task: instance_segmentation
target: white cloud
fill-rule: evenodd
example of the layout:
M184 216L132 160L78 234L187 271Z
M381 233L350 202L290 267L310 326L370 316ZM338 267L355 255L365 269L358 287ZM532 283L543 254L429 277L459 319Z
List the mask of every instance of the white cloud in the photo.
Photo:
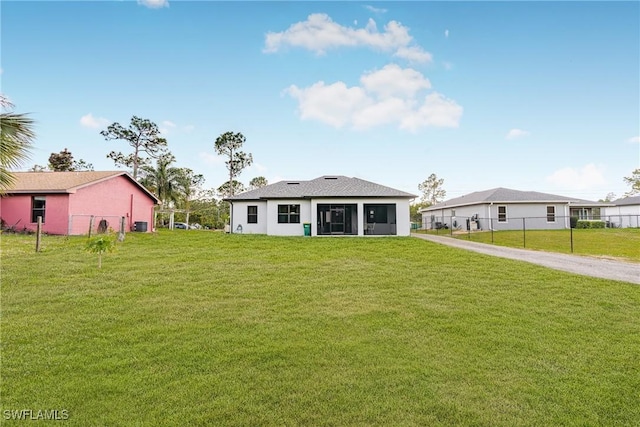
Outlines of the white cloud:
M167 0L138 0L137 3L144 6L149 8L156 9L165 7L169 7L169 1Z
M420 73L410 68L404 69L394 64L389 64L382 69L366 73L360 77L361 86L348 87L344 82L340 81L330 84L320 81L306 88L300 88L293 84L283 92L298 101L298 112L302 120L316 120L338 128L346 126L362 130L385 124L395 124L401 129L414 132L423 127L457 127L463 110L458 104L438 93L419 96L426 90L431 89L431 83Z
M508 140L511 140L525 137L530 135L530 132L523 130L514 128L510 130L507 134L505 138Z
M81 117L80 122L82 126L95 129L104 127L109 124L109 120L104 118L94 117L91 112Z
M425 101L419 109L403 119L400 128L416 132L420 127L457 127L463 112L463 108L454 101L446 98L442 95L438 93L433 93L426 96Z
M418 46L411 46L409 47L400 47L394 54L394 56L405 59L412 62L432 62L432 55L424 50Z
M354 28L343 26L335 22L326 14L317 13L309 15L306 21L301 21L290 26L287 30L280 32L268 32L265 38L264 53L274 53L287 46L304 48L320 55L325 54L328 49L343 47L366 47L385 52L390 52L399 57L413 61L422 62L430 62L433 56L414 43L413 37L409 35L409 29L396 21L391 21L385 25L383 33L379 31L374 20L370 18L364 28Z
M640 136L636 136L636 137L629 138L627 141L627 142L632 143L640 143Z
M374 7L370 5L365 5L364 7L368 10L373 13L385 13L388 11L387 9L379 8Z
M431 85L430 81L424 77L421 73L413 69L409 68L404 69L395 64L388 64L380 70L371 72L362 76L360 80L364 89L383 98L397 95L414 97L417 92L423 89L430 89Z
M355 111L359 110L371 104L372 100L367 95L364 89L357 87L348 88L344 82L338 82L327 86L322 80L306 88L298 88L295 84L285 90L286 93L298 100L300 117L304 120L307 119L314 119L331 125L340 128L349 122Z
M161 134L166 136L170 133L170 129L176 128L176 124L174 122L167 120L164 121L162 121L161 125L163 125L159 127L159 130Z
M568 190L584 190L593 189L605 185L606 181L604 177L604 168L591 163L579 169L568 167L555 171L553 174L547 177L547 181L561 188Z
M446 39L447 38L449 37L449 31L447 28L444 33Z
M209 165L223 165L225 161L223 157L206 152L200 152L199 154L198 152L198 157L202 160L204 164Z

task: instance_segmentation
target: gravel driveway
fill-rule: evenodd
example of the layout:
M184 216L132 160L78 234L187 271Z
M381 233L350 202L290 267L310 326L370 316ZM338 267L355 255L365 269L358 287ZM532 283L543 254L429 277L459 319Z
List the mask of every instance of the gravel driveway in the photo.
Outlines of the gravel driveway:
M473 242L447 237L422 234L411 234L415 237L446 245L504 258L519 260L577 274L640 284L640 264L583 256L519 249Z

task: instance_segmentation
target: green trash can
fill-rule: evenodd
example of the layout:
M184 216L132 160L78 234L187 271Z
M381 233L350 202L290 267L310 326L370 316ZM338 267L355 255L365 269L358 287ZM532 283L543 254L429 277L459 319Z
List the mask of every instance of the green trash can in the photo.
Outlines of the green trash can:
M311 224L309 223L305 223L303 224L304 230L304 236L311 236Z

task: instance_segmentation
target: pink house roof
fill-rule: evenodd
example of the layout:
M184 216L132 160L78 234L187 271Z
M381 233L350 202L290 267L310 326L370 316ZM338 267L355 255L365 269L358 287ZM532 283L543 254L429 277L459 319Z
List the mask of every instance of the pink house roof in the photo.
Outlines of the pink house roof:
M57 172L48 171L46 172L12 172L16 180L11 187L5 191L9 194L47 193L48 194L55 193L70 194L74 193L79 189L120 176L124 177L136 185L144 193L153 200L155 204L159 203L158 198L135 180L128 173L121 171L91 171Z

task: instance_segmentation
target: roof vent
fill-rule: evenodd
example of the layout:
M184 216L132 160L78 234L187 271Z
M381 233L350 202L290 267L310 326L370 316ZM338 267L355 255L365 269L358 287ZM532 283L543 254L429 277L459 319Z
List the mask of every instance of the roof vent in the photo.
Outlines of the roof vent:
M335 177L324 177L325 180L336 180L339 178Z
M287 182L288 185L298 185L301 183L297 182Z

